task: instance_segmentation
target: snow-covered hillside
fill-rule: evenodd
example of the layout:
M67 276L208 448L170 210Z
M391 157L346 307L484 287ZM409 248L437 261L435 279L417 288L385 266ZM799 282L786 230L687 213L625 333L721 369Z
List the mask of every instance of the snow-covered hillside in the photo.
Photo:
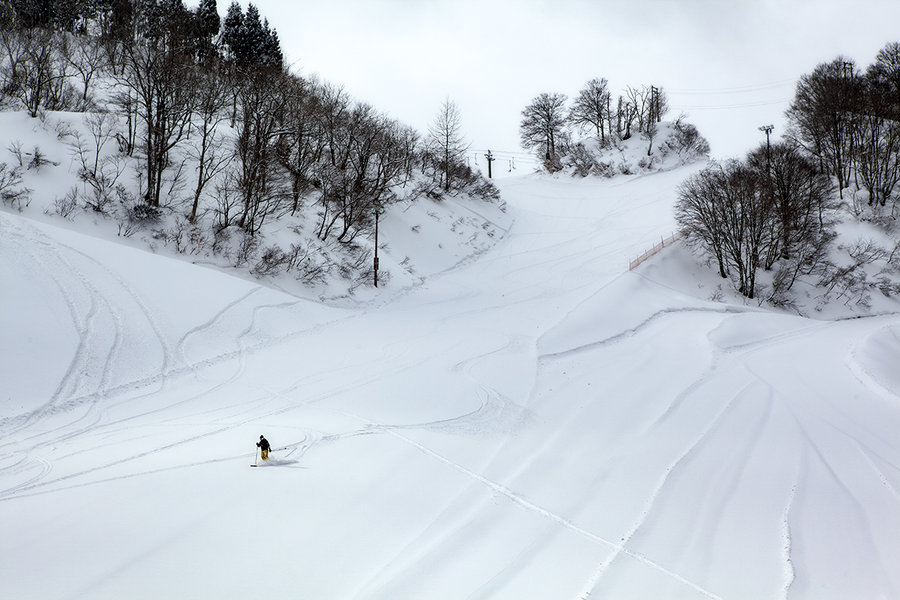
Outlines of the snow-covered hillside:
M900 315L833 321L811 320L710 297L709 280L683 248L668 249L632 273L627 262L673 230L673 190L697 165L649 176L586 180L529 175L500 181L511 224L498 245L411 288L396 284L352 308L327 306L224 274L12 213L0 213L0 543L0 596L24 599L103 598L403 598L830 599L900 597L900 381ZM273 458L262 468L251 469L260 433L273 442ZM412 231L392 213L383 225Z
M8 189L28 192L19 199L0 203L31 218L116 241L120 244L214 268L304 297L344 304L372 299L374 231L367 231L350 243L336 242L333 236L324 240L318 237L315 194L304 199L304 210L274 217L251 239L236 225L220 231L213 225L214 191L204 194L197 225L190 224L185 216L191 207L183 180L170 195L180 201L158 211L153 219L134 220L132 205L140 187L136 158L121 155L109 131L99 150L94 145L93 131L86 123L98 117L93 113L47 112L39 120L21 112L0 112L0 138L6 142L0 151L0 185L3 173L16 169L22 181ZM423 278L448 269L489 249L502 237L510 222L502 200L475 197L463 192L437 198L399 188L381 225L379 268L382 286L391 281L394 288L410 288L420 283ZM80 177L79 148L88 148L88 164L102 163L113 174L108 177L125 190L123 197L110 200L100 211L88 206L93 188ZM296 249L294 269L280 267L263 273L263 256L270 247L286 252ZM187 159L185 169L192 171L194 163Z

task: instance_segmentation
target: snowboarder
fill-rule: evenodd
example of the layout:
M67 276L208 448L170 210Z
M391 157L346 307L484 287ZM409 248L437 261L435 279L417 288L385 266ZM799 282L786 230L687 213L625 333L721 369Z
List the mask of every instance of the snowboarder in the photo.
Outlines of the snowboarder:
M265 439L263 435L260 434L259 441L256 445L260 450L262 460L267 460L270 448L269 442Z

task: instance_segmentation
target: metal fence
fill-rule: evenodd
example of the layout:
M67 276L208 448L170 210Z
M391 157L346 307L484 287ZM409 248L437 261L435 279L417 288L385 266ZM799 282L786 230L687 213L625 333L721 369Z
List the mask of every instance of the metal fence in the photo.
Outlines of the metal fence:
M664 248L673 244L683 236L679 231L666 238L661 238L660 242L656 244L650 249L646 251L638 257L629 262L629 271L634 269L646 260L659 252Z

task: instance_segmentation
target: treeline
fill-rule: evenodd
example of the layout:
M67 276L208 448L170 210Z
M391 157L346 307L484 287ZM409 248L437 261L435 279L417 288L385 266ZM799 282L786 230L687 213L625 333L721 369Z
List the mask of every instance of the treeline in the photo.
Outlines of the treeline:
M842 265L830 260L838 200L851 187L851 214L859 218L868 204L867 217L892 231L898 204L897 183L900 178L900 43L890 43L879 52L874 63L862 72L849 60L842 58L821 65L798 81L795 96L786 114L789 126L783 141L771 144L768 140L742 160L715 162L680 185L675 216L686 238L714 260L721 277L733 279L736 290L751 299L759 293L756 280L759 269L774 270L768 300L776 304L790 304L790 290L800 275L813 275L819 287L865 304L869 288L888 295L900 293L891 276L900 270L900 244L888 250L870 242L860 242L846 250ZM874 282L866 270L875 272Z
M824 171L835 178L841 195L851 183L868 192L870 204L879 203L882 207L892 198L900 176L900 63L900 43L892 43L885 46L866 70L862 72L852 60L840 57L828 63L820 64L812 73L803 76L797 86L795 97L787 112L791 127L789 135L793 142L818 159Z
M534 150L550 172L558 171L568 165L574 166L576 172L582 175L595 174L610 174L582 142L576 141L578 134L589 134L593 139L595 148L604 149L629 139L636 135L647 142L647 157L652 155L661 120L670 111L667 96L662 87L646 86L635 88L629 86L613 102L613 95L605 78L590 79L571 102L564 93L541 93L522 112L520 136L523 147ZM709 150L708 144L694 126L679 118L674 122L675 150L691 157L707 154Z
M439 128L425 136L350 96L338 86L292 74L285 67L277 33L251 3L245 11L233 1L223 19L218 15L215 0L203 0L192 10L179 0L5 0L0 11L0 104L25 109L33 116L57 110L86 112L85 132L69 131L84 186L56 204L61 214L78 204L99 212L122 214L125 234L159 219L163 213L183 215L190 230L203 221L216 234L235 227L255 237L269 220L306 210L318 238L348 244L371 227L374 211L402 197L409 199L464 189L483 197L496 198L497 190L466 165L462 152L442 151ZM130 168L135 171L135 184L125 185Z

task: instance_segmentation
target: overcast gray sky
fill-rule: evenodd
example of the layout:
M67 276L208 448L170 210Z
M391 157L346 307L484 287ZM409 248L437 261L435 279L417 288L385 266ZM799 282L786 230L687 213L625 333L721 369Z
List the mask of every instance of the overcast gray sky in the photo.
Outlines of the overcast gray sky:
M658 85L668 92L672 118L683 111L710 142L714 157L739 157L765 138L757 127L773 123L776 135L784 129L783 113L793 95L796 80L819 64L844 54L864 69L887 42L900 41L900 0L344 0L314 1L256 0L255 4L278 32L285 55L295 72L343 85L351 95L424 132L447 97L460 108L464 132L474 152L489 149L500 156L520 151L518 131L521 110L538 94L551 91L573 96L593 77L607 77L614 96L629 86ZM228 5L220 0L219 12L224 15Z

